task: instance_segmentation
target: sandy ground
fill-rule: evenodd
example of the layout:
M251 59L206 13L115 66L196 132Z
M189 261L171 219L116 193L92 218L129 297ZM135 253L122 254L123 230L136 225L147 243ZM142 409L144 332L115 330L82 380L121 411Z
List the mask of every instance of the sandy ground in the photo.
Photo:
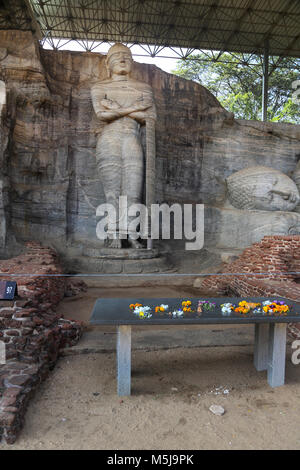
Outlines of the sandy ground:
M81 355L62 358L48 379L43 383L29 407L24 428L17 442L11 446L3 445L5 449L151 449L157 450L172 449L300 449L300 381L299 366L295 366L288 360L285 386L273 389L267 385L265 372L258 373L252 365L252 347L181 349L149 352L133 351L132 396L121 399L116 395L115 354L99 354ZM211 404L221 404L227 412L222 416L215 416L208 409Z
M300 449L300 380L299 367L287 360L286 385L272 390L267 384L265 371L258 373L253 366L252 347L242 347L231 347L183 349L150 352L133 351L132 396L121 399L116 395L115 354L93 354L73 356L62 358L47 380L42 384L28 410L25 426L17 442L13 446L2 445L3 449L15 450L20 449L152 449L156 450L173 449ZM222 416L215 416L208 410L211 404L221 404L227 412Z
M253 365L253 346L231 346L183 348L150 351L132 350L132 395L121 399L116 393L116 357L114 352L70 355L62 358L30 402L23 431L15 444L10 446L2 444L2 450L41 449L105 449L122 450L145 449L161 450L172 449L300 449L300 366L293 365L290 359L291 351L289 345L286 366L286 385L273 389L267 384L266 372L257 372ZM92 290L75 300L68 299L61 303L60 310L67 317L88 320L94 301L101 293L98 289ZM221 404L225 409L224 416L215 416L208 410L211 404ZM172 293L166 289L153 295L178 296L187 294L176 291ZM124 295L116 291L102 293L104 297ZM127 291L127 296L131 296L133 292ZM149 295L144 289L143 296Z

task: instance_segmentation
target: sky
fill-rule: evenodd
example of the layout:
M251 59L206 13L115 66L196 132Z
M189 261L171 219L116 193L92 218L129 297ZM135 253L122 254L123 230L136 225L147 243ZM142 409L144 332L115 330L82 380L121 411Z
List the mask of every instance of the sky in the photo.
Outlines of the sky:
M176 53L176 49L164 48L160 53L160 57L158 56L153 58L149 55L146 55L146 53L141 46L136 45L131 47L132 52L134 60L141 63L146 63L150 64L155 65L161 69L169 73L176 68L176 64L179 57ZM59 46L59 50L84 51L83 47L82 47L75 41L66 41L64 46L64 40L54 40L55 44ZM109 44L105 44L103 43L93 49L94 52L98 52L106 54L110 46ZM53 49L46 41L43 46L46 49ZM145 46L146 48L149 46Z
M176 63L177 63L176 59L164 58L159 58L143 57L133 56L134 60L138 62L151 64L155 65L166 72L171 73L171 71L175 69L176 67Z

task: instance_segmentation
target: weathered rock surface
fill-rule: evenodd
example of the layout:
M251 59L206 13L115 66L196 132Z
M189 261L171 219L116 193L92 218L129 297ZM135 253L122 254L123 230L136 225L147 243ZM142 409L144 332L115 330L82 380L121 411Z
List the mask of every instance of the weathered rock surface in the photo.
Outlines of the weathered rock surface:
M94 82L107 76L103 58L100 54L41 50L29 32L13 31L0 31L0 50L4 52L1 64L1 76L6 88L6 103L3 107L1 122L1 150L0 154L2 189L0 193L0 208L5 214L5 227L0 226L0 247L2 256L6 256L9 245L14 236L22 244L27 240L36 240L54 246L66 259L71 267L78 246L78 254L102 244L96 237L96 209L105 199L95 160L96 137L101 128L92 108L90 89ZM222 210L226 196L225 178L234 172L250 166L261 165L272 167L290 176L294 173L300 152L300 137L299 126L234 121L232 114L224 110L212 94L200 85L163 72L155 66L134 63L133 77L150 85L153 89L157 110L156 142L157 154L156 198L158 202L203 203ZM217 219L211 218L204 222L210 224L205 242L209 245L214 239L212 227L218 223L219 215L215 210ZM244 246L242 237L236 237L237 249ZM90 272L98 268L90 263ZM4 237L7 245L3 250ZM228 223L222 215L223 224Z
M205 236L207 248L216 248L221 250L234 249L244 249L253 243L258 242L266 235L295 235L300 233L300 217L298 213L294 212L271 211L245 210L240 210L232 208L220 208L213 206L205 206Z
M281 211L289 212L295 209L300 200L298 189L294 181L282 172L269 167L259 166L249 167L234 173L226 179L228 199L230 204L237 209L250 210Z

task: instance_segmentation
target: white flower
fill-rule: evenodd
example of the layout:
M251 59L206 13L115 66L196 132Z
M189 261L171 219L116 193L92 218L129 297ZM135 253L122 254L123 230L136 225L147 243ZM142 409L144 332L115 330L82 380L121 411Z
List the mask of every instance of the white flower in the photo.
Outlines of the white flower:
M135 307L134 312L134 313L138 315L139 313L144 311L144 307Z
M165 309L163 310L168 310L169 306L164 304L162 304L159 306Z
M231 314L232 310L232 304L230 303L224 303L226 304L222 304L221 307L222 314L227 315Z
M172 312L173 319L174 318L179 318L183 316L184 314L185 313L181 310L176 310Z
M152 316L151 311L151 307L147 306L140 306L142 307L137 307L135 308L133 313L139 316L141 314L142 314L147 318L151 318Z

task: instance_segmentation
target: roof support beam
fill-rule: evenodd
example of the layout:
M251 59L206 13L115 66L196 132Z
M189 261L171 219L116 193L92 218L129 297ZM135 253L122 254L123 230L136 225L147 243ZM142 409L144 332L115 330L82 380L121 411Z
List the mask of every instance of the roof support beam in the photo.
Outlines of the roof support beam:
M267 121L268 96L269 82L269 42L267 39L265 42L264 52L263 63L263 72L262 101L262 121Z
M289 44L285 50L279 57L276 63L274 64L273 64L270 74L277 68L282 61L288 54L288 53L293 47L300 39L300 34L298 34Z
M239 31L244 20L250 15L254 8L256 3L257 3L257 0L249 0L244 12L243 13L236 21L235 23L234 30L229 36L221 50L218 55L217 60L221 57L224 52L226 52L227 48L230 44L231 41Z
M270 39L273 31L278 25L289 13L290 8L295 5L295 0L290 0L289 3L284 11L278 13L277 18L273 20L272 24L266 33L265 33L263 41L261 44L257 45L257 50L259 50L263 44L263 47L265 42L265 41Z
M79 41L91 50L90 41L123 41L128 43L152 45L155 53L162 47L179 47L190 50L201 49L220 51L214 54L219 57L226 51L233 53L238 52L246 54L262 54L265 39L269 39L270 55L275 56L287 55L293 57L300 57L300 43L294 40L298 33L297 27L300 19L300 0L286 0L281 2L271 2L271 0L164 0L104 0L100 1L66 0L0 0L4 4L18 5L17 15L5 15L5 11L0 11L0 21L2 29L30 29L26 16L31 20L32 29L36 30L41 29L43 35L52 46L57 39L69 40L73 39ZM70 7L72 14L67 11Z

